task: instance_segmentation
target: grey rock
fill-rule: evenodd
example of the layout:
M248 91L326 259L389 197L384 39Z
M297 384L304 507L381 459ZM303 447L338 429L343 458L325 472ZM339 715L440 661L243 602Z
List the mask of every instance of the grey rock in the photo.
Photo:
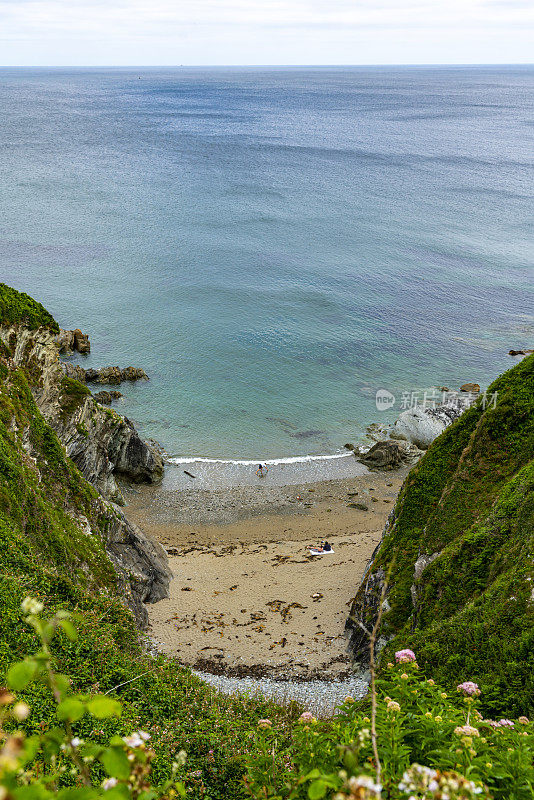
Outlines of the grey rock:
M460 403L454 404L440 405L435 408L425 408L415 407L402 412L394 425L391 436L398 439L402 437L421 449L426 450L435 439L453 422L459 417L464 410Z
M97 369L89 369L85 371L85 380L88 382L97 382L101 384L117 385L124 381L148 380L148 377L143 369L130 366L122 369L117 366L110 366Z
M414 582L411 587L410 591L414 608L416 608L418 604L418 598L417 587L424 570L435 560L439 557L440 553L439 551L432 554L424 554L418 557L414 566L414 576L413 578Z

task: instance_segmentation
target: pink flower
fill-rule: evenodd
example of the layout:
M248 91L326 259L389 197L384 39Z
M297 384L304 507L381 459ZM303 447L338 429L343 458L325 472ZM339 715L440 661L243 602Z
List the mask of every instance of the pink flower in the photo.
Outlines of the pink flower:
M514 722L508 719L504 719L499 720L499 723L500 727L506 727L513 728L514 726Z
M467 736L471 737L480 735L478 729L475 728L467 724L461 726L457 726L454 730L455 734L462 736Z
M457 686L457 691L462 693L466 696L471 697L480 695L480 690L477 684L471 681L467 681L462 683Z
M416 659L415 653L410 649L404 649L399 651L395 652L395 658L397 663L402 663L415 661Z
M299 718L299 721L305 723L309 723L313 722L315 718L314 717L312 713L308 711L304 712L303 712Z
M272 727L272 722L268 719L260 719L258 722L258 727L263 729L267 729Z

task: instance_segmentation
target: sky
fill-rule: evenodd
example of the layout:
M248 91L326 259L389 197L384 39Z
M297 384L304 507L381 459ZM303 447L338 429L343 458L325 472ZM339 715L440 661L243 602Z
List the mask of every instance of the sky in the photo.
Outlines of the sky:
M106 65L243 65L508 63L531 63L534 59L534 0L0 0L0 64L13 66L58 65L97 66Z

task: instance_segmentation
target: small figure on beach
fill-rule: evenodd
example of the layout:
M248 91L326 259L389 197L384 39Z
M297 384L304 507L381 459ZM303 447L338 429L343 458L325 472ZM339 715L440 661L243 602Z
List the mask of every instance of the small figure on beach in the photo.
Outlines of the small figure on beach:
M256 471L256 475L261 478L266 476L268 472L268 468L264 465L260 463L257 470Z
M332 547L329 542L325 540L325 541L321 543L319 547L309 548L310 553L313 555L320 555L334 552Z

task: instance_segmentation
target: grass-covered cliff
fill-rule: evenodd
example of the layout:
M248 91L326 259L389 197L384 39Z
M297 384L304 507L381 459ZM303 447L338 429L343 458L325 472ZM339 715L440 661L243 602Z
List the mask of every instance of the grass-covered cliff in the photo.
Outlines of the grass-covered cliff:
M386 610L381 632L392 639L383 655L387 661L397 644L414 648L421 666L447 683L469 679L482 685L485 709L500 713L526 713L534 710L534 356L530 356L498 378L488 390L486 408L482 398L435 441L405 482L380 547L354 601L349 625L353 650L358 654L367 645L355 619L368 624L376 613L377 600L385 576L389 574Z
M152 770L156 782L171 776L171 766L178 750L187 749L193 797L236 797L240 794L248 732L260 716L278 717L283 727L290 716L286 711L258 701L245 702L214 696L212 689L166 658L154 659L144 651L134 616L125 603L132 584L141 579L129 565L128 554L133 534L124 524L120 510L107 503L67 456L65 448L39 409L31 392L40 390L38 372L15 362L13 348L0 340L0 617L0 685L4 684L8 665L39 649L37 636L24 622L21 601L29 595L43 602L49 614L62 608L74 613L79 636L76 642L56 636L53 652L55 670L70 676L75 690L82 692L111 692L123 703L123 718L104 721L97 732L89 721L77 724L77 735L109 738L115 731L124 735L140 727L150 732L157 754ZM58 325L38 302L0 284L0 329L19 328L38 340L37 329L57 333ZM25 728L30 732L48 731L57 724L55 707L42 687L37 686L19 695L33 707ZM80 406L91 393L79 383L69 393ZM124 567L119 572L109 553ZM8 337L16 348L16 337Z

